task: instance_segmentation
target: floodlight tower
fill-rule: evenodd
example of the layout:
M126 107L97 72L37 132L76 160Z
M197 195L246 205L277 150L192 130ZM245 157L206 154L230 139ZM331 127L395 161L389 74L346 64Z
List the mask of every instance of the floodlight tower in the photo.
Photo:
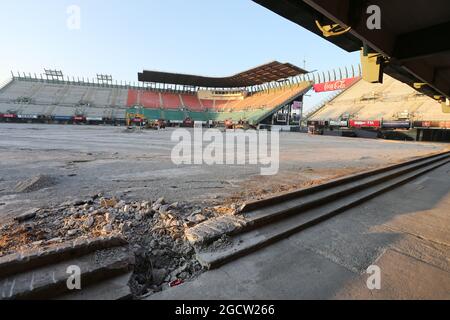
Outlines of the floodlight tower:
M97 80L99 84L101 84L112 85L113 81L113 79L111 75L101 74L97 74Z
M44 69L47 80L60 81L64 81L64 77L62 71L60 70L48 69Z

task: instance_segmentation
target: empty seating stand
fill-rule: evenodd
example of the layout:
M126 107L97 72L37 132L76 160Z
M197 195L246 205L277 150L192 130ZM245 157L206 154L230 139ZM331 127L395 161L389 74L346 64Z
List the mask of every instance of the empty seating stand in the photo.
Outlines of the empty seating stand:
M216 100L214 109L220 111L225 110L227 105L236 102L232 100Z
M428 96L419 94L411 87L385 74L383 84L373 84L363 81L358 82L343 92L314 113L310 118L311 121L320 121L339 120L342 115L349 115L355 119L395 121L398 120L398 115L406 112L416 120L438 120L445 121L450 119L450 114L446 114L442 112L441 104Z
M214 109L215 104L214 101L215 100L201 100L201 103L205 109Z
M127 106L130 107L137 105L138 105L138 99L139 91L135 90L129 90L128 93Z
M29 115L63 117L68 117L76 115L93 118L103 118L112 119L119 116L122 120L127 109L136 106L142 106L152 118L163 119L180 122L190 117L197 121L206 121L210 120L223 121L227 119L253 121L257 122L262 117L267 116L278 108L291 101L295 97L301 95L310 84L300 85L257 93L240 100L207 100L200 100L196 93L187 93L165 92L154 89L132 88L127 86L99 85L91 83L63 81L51 81L39 79L28 79L16 78L0 90L0 113L8 113L20 115Z
M204 109L198 98L196 94L190 95L185 94L180 96L183 102L183 105L190 110L195 111L203 111Z
M183 106L182 105L180 98L180 95L178 94L164 93L163 95L162 93L163 107L166 109L179 109Z
M151 91L140 91L140 99L139 104L145 106L143 107L152 108L161 108L161 100L160 93Z

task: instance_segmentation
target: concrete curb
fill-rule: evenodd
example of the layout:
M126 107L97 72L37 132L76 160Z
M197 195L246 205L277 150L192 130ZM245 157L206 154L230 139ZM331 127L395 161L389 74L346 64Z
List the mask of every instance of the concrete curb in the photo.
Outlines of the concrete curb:
M268 204L272 204L276 202L281 202L320 191L336 187L349 182L359 180L371 176L382 173L429 159L446 155L450 155L450 151L446 151L433 154L428 156L422 157L405 162L373 170L366 171L361 173L337 179L312 187L305 188L292 192L290 192L261 200L247 202L241 211L243 213L267 206Z
M257 250L337 215L352 207L364 202L414 179L419 176L433 170L450 162L450 152L445 152L392 166L372 171L358 175L358 180L379 174L387 173L380 178L360 185L357 184L348 190L328 195L327 197L315 199L312 203L307 204L303 207L295 207L288 210L282 207L284 200L312 194L351 182L354 182L353 177L348 177L331 182L327 184L272 198L275 204L268 200L263 200L261 204L253 203L252 208L259 208L262 212L270 203L274 208L278 205L281 209L258 222L258 217L255 222L231 237L231 246L219 252L210 251L206 248L196 253L200 263L205 267L212 269L239 258Z
M49 250L43 249L27 251L6 256L0 258L0 279L16 274L41 267L47 265L78 257L100 250L123 246L127 245L127 241L121 237L115 236L111 237L104 237L95 239L77 240L69 242L66 242L52 246Z

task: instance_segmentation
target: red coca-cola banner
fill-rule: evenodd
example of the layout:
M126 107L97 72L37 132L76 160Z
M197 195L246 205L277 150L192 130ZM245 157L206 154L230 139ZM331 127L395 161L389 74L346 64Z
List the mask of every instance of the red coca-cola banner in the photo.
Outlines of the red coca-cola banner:
M350 120L350 127L357 128L380 128L381 126L381 121L377 120L374 121L370 120Z
M348 88L361 78L357 77L354 77L356 78L350 78L342 80L335 81L323 83L318 84L314 85L314 88L315 92L326 92L331 91L344 90Z

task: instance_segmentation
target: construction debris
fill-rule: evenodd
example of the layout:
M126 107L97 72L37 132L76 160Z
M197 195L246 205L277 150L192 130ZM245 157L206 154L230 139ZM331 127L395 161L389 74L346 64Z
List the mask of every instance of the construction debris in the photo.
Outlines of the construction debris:
M32 209L31 209L21 215L18 216L13 219L18 222L22 222L33 219L36 215L39 210L40 209L34 208Z
M208 220L193 227L186 230L185 235L188 241L193 245L206 244L218 239L223 235L228 235L241 229L247 225L247 221L243 217L239 216L229 215L225 215L212 219Z
M204 271L196 259L195 244L218 238L223 234L245 225L245 220L238 216L232 215L236 210L219 207L211 208L194 207L191 204L176 202L169 205L163 197L155 201L129 201L113 198L108 198L101 194L95 194L90 199L68 201L58 206L31 210L16 218L12 224L1 227L0 238L0 258L16 253L47 250L72 241L92 241L106 237L123 237L128 243L128 249L136 258L134 271L129 284L134 297L145 296L171 287L171 284L189 281Z

